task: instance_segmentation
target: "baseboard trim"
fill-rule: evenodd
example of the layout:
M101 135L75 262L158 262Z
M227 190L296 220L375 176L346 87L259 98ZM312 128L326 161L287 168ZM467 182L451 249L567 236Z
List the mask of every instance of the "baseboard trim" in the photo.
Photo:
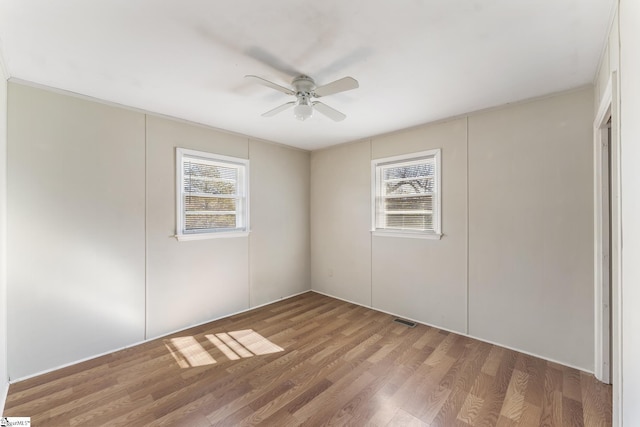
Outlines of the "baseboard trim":
M312 289L311 292L315 293L346 302L367 308L383 313L402 318L420 324L463 336L493 345L514 351L545 360L557 364L578 370L590 374L594 374L594 372L581 367L576 366L563 362L558 361L551 358L513 347L500 343L489 340L466 333L459 331L450 329L433 324L426 323L422 321L408 317L402 314L386 311L378 308L342 298Z
M112 353L127 349L175 334L192 328L200 326L219 320L269 305L301 295L313 291L307 290L284 297L282 297L276 300L238 311L205 321L194 324L157 336L133 343L129 345L117 348L81 359L49 369L45 370L26 376L15 379L10 379L9 384L13 384L23 381L61 369L98 358ZM8 392L8 384L5 393L5 399ZM4 408L4 401L0 401L3 405L0 408Z

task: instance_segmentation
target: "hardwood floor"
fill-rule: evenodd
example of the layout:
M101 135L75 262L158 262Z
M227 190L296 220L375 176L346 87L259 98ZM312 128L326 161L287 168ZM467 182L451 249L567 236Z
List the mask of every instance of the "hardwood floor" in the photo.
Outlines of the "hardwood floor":
M310 425L399 426L605 426L611 424L611 387L598 382L592 375L533 357L423 325L412 328L393 322L392 316L310 292L296 297L11 385L8 394L4 416L31 416L33 426L105 425L114 426L229 426L258 424L270 426Z

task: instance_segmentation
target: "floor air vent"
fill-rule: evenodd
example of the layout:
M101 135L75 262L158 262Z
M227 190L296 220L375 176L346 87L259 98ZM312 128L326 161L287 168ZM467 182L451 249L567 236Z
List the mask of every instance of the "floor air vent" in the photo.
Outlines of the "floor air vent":
M404 319L396 318L395 317L394 322L400 323L409 327L412 328L416 326L416 323Z

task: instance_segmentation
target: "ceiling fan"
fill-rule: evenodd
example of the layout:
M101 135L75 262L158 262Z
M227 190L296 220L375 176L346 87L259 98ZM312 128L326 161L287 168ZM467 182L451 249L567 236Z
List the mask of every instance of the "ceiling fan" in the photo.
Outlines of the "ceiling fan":
M246 75L245 77L286 94L295 96L297 101L291 101L266 112L261 115L264 117L271 117L293 106L295 117L303 121L309 118L313 115L314 109L335 121L341 121L345 119L346 115L335 109L319 101L312 99L358 88L359 86L358 81L351 77L346 77L318 87L310 76L300 75L294 78L291 83L292 88L288 88L254 75Z

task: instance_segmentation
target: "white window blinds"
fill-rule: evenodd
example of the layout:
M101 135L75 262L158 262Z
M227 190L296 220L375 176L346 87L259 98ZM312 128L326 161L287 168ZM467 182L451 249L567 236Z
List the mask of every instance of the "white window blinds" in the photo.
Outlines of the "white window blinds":
M440 234L439 193L439 166L440 150L433 150L428 152L416 153L409 156L402 156L375 160L372 164L374 179L374 230L387 230L392 231L436 234Z
M178 199L178 236L197 233L209 233L231 231L247 231L247 195L246 180L248 161L243 159L229 158L191 150L177 149L179 194Z

